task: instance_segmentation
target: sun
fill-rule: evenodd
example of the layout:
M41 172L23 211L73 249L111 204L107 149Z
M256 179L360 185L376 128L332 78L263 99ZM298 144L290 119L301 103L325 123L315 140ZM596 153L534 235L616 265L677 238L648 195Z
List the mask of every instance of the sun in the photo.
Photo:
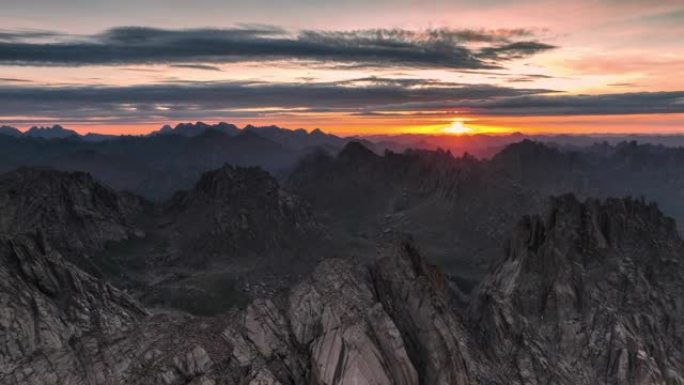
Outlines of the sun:
M462 121L454 121L452 124L442 129L443 133L460 135L461 134L467 134L473 132L472 128L467 127Z

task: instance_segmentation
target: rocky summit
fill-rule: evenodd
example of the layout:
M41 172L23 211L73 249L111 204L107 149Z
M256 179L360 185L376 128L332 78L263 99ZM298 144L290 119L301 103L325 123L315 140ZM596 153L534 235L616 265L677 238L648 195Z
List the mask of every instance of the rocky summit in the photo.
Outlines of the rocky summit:
M409 240L381 248L376 259L333 258L324 260L309 275L285 292L252 300L247 306L207 318L172 313L149 315L127 295L69 264L40 237L4 237L0 248L2 265L2 332L0 382L4 384L238 384L397 385L444 384L684 384L683 301L684 247L673 222L652 205L636 199L578 200L572 196L553 198L545 215L523 218L513 232L504 254L464 305L449 277L424 260Z
M527 217L518 225L508 246L506 256L481 285L468 311L480 345L521 383L614 384L684 384L684 329L681 322L684 318L684 249L672 219L663 216L654 205L629 199L589 200L581 204L572 195L555 198L545 216Z
M78 264L81 268L91 271L95 268L91 258L101 252L109 242L120 242L145 235L136 223L137 218L146 205L144 200L131 194L118 192L97 182L88 174L80 172L67 172L35 168L25 168L0 175L0 233L17 234L40 232L52 246L63 253L67 259Z
M225 166L219 169L205 173L191 190L177 193L164 207L164 216L171 224L171 231L175 236L169 241L178 243L177 248L195 254L204 253L204 259L209 260L226 253L265 253L271 250L284 250L306 241L307 237L314 238L319 231L316 221L306 204L293 195L281 189L276 180L266 172L258 168L245 168Z

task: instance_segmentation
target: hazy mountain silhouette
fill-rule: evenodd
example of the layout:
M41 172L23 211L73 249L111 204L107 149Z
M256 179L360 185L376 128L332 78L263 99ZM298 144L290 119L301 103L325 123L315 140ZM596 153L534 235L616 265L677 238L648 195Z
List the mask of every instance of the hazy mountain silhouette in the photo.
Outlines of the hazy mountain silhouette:
M36 126L32 127L23 134L27 137L49 139L55 139L74 138L79 137L79 134L72 130L66 129L59 125L55 125L51 127L40 127Z
M228 135L237 135L240 131L237 126L223 122L212 125L201 122L193 123L181 123L172 128L170 125L164 125L160 130L151 132L149 136L174 134L189 137L197 136L204 133L208 130L213 130L222 132Z
M679 170L684 161L684 149L626 143L615 145L603 144L579 150L561 148L527 140L509 146L489 160L479 160L467 155L456 157L445 151L410 151L400 154L389 152L380 157L357 143L350 143L336 157L322 152L306 157L288 178L287 188L310 202L321 221L339 234L336 238L349 240L349 244L363 249L365 240L372 247L373 241L380 233L397 232L412 234L428 256L450 272L466 280L465 287L478 280L500 249L507 231L522 214L541 212L548 196L569 193L585 197L643 196L656 202L679 221L684 223L684 206L679 198L684 187L684 175Z
M0 126L0 135L4 135L16 137L21 136L23 133L21 131L14 127L8 126L2 125L4 126Z
M273 173L280 173L293 166L299 157L311 151L318 142L311 140L297 143L298 134L284 130L275 141L259 135L260 129L239 130L231 133L200 124L199 128L189 125L178 125L180 132L197 132L193 135L175 134L142 137L124 136L113 138L108 137L68 135L61 139L45 140L45 137L0 135L0 151L3 160L0 171L7 171L24 166L39 166L71 171L82 171L90 173L98 179L118 189L131 191L142 195L149 199L158 200L167 198L177 190L190 187L203 172L229 164L245 166L259 166ZM329 150L335 151L334 145L327 145ZM289 145L280 144L278 140L289 143ZM292 134L295 139L286 139ZM216 127L229 126L220 124Z

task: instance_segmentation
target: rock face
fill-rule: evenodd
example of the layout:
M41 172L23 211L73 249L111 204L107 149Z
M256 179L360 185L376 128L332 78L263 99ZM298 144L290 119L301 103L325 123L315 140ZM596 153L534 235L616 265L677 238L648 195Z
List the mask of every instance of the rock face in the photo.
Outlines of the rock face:
M325 260L309 277L283 297L255 300L245 310L210 319L185 318L157 316L141 320L141 311L134 303L104 300L117 291L71 293L71 302L80 303L88 297L91 311L70 321L67 309L46 321L57 325L66 324L50 334L52 343L33 348L38 354L27 355L27 350L12 348L12 343L5 343L5 359L0 376L1 383L14 384L61 383L76 384L130 383L195 384L400 384L404 385L466 383L477 380L481 374L481 364L471 353L460 318L449 309L449 294L443 276L425 263L406 245L394 255L384 257L371 266L342 259ZM105 327L95 323L76 323L81 320L100 319L90 314L107 308L112 314L100 314L116 326ZM24 340L22 328L9 328L5 334L10 341ZM42 293L47 309L59 308L59 299ZM28 312L33 307L29 301L12 305L18 310ZM51 278L40 278L49 283L34 283L30 292L40 292L40 285L50 287ZM3 287L3 293L12 294L9 287ZM24 276L8 270L7 275ZM10 257L15 251L3 249ZM22 314L15 310L2 314ZM18 322L4 322L15 326ZM20 322L29 326L34 322Z
M64 261L39 239L8 238L0 249L2 264L1 277L2 331L0 383L13 385L36 384L103 384L342 385L555 384L656 384L679 385L683 383L683 248L672 221L661 214L655 206L628 199L580 202L571 195L554 199L546 216L525 218L514 232L505 255L475 292L466 310L445 276L437 268L425 262L409 241L382 250L377 260L326 259L309 276L285 293L252 301L245 308L209 318L168 315L147 316L134 302L108 285L85 274Z
M43 233L47 241L73 261L80 261L79 266L88 268L86 259L102 250L108 242L118 242L141 236L141 232L135 224L136 217L145 205L144 201L130 194L119 193L94 181L90 175L78 172L65 172L43 169L20 169L0 176L0 233L17 234L39 231Z
M125 331L146 314L145 310L124 294L105 282L94 278L63 259L59 253L48 246L42 237L9 237L1 236L0 244L0 382L4 384L16 383L55 384L78 383L80 367L85 356L81 343L90 335L103 340L107 336Z
M611 199L604 202L592 200L581 203L570 195L554 199L547 216L524 218L510 241L506 257L483 283L470 309L473 326L483 347L500 362L508 366L511 376L521 383L588 383L625 384L684 384L684 329L681 322L684 318L684 249L675 229L674 221L663 216L656 207L639 201Z
M450 291L446 278L437 268L426 263L413 248L410 244L404 244L403 249L397 252L401 258L392 257L381 259L372 269L375 280L374 285L384 308L397 325L403 339L406 343L411 360L417 371L420 384L468 384L492 381L495 375L485 370L488 364L478 353L478 347L472 345L462 317L454 302L454 293Z
M318 267L312 278L293 290L288 311L296 341L303 346L310 346L311 382L318 384L350 384L361 383L418 385L417 373L409 358L407 350L397 326L386 312L373 290L373 283L367 270L359 269L348 261L338 260L328 260Z

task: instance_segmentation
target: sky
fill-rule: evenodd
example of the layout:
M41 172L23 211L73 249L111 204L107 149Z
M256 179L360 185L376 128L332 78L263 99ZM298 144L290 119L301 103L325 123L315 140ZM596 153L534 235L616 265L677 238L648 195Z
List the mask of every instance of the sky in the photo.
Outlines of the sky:
M31 126L60 124L84 133L143 134L164 125L192 121L279 126L311 130L315 128L343 135L418 133L474 134L479 133L684 133L684 0L672 1L609 0L540 1L483 0L479 1L341 0L262 0L242 1L198 0L0 0L0 123L25 129Z

